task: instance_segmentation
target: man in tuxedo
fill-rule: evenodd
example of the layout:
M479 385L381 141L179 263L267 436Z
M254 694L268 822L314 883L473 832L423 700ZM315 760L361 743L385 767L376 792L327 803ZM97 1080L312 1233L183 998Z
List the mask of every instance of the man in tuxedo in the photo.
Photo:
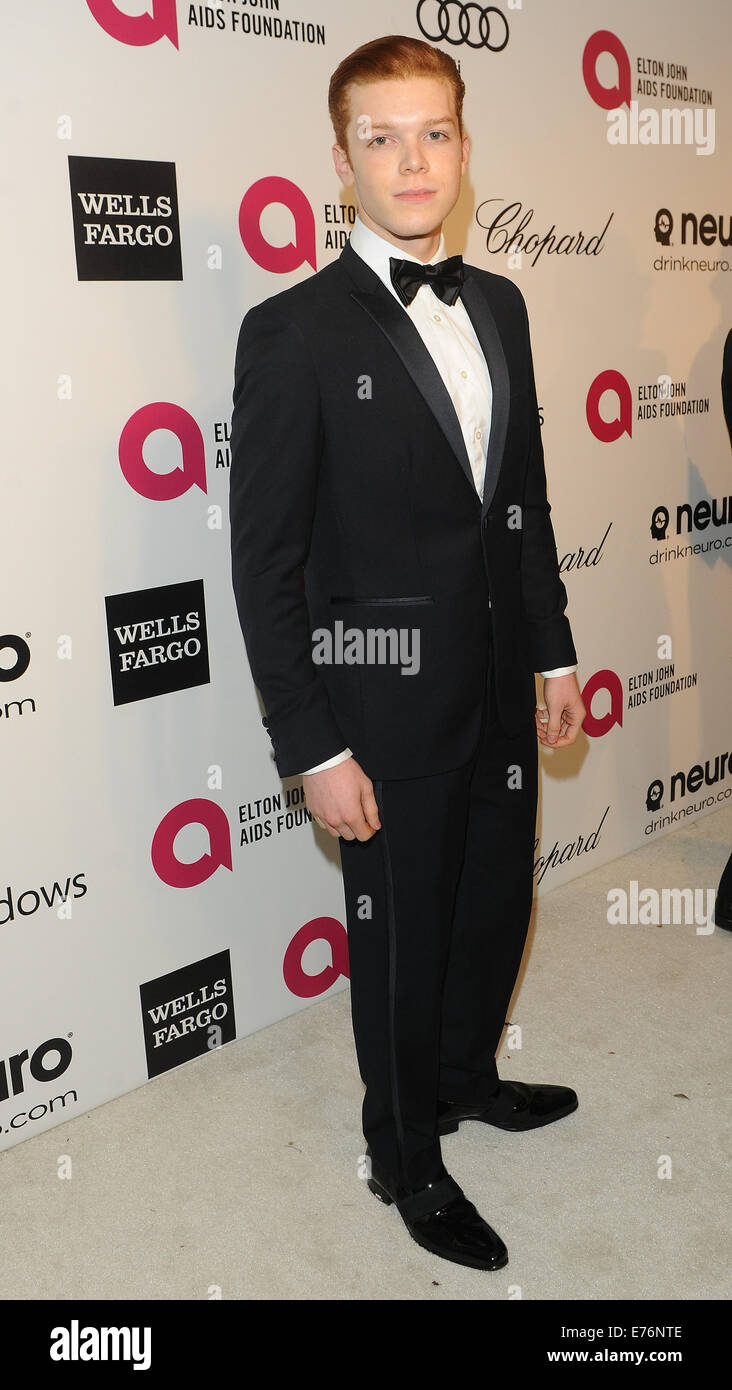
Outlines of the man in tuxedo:
M495 1056L523 951L532 904L539 742L554 749L573 743L586 712L575 677L577 663L550 518L526 307L513 281L446 256L441 224L457 201L470 147L462 125L463 82L453 59L419 40L393 35L364 45L339 64L329 89L336 174L357 196L359 214L340 258L311 277L248 310L240 329L235 367L230 504L233 582L240 622L280 775L302 775L312 818L339 841L347 920L354 1038L365 1091L362 1115L369 1187L383 1202L395 1204L412 1237L436 1255L480 1269L498 1269L508 1261L506 1247L444 1167L439 1138L469 1119L516 1132L552 1122L577 1108L571 1088L499 1080ZM544 706L536 708L535 671L544 675Z

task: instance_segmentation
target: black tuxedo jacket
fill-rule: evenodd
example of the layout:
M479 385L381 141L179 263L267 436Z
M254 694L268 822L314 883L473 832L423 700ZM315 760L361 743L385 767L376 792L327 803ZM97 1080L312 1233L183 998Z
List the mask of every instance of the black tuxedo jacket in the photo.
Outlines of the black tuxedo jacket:
M278 771L283 776L300 773L349 747L371 779L428 776L460 766L471 758L479 736L491 628L499 717L510 734L532 717L536 702L534 672L577 662L550 515L526 309L520 290L505 277L468 265L461 298L478 336L492 380L493 398L483 503L477 493L456 412L440 374L410 317L348 243L337 260L310 278L248 310L237 340L231 430L230 511L233 589L252 674L262 695ZM419 634L419 671L410 675L390 662L317 664L313 659L315 629L335 632L406 628Z

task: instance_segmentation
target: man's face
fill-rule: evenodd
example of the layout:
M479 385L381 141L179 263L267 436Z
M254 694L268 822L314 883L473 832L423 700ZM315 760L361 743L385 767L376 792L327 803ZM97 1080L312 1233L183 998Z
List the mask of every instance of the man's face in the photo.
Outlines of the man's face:
M359 213L365 224L397 245L419 256L419 241L435 236L457 200L469 153L469 137L460 135L452 90L447 82L427 76L400 80L388 80L350 86L349 92L350 116L347 128L348 152L333 146L335 168L345 187L354 186L359 205Z

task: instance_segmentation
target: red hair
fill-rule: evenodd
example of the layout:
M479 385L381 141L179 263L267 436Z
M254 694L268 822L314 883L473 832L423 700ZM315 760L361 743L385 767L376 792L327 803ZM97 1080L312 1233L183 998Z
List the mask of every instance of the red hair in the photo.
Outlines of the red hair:
M433 77L445 81L453 92L459 131L462 137L462 110L465 86L455 61L448 55L419 39L401 35L391 35L373 40L361 46L344 59L331 76L328 94L328 108L338 145L348 153L346 130L350 116L349 105L350 88L354 85L392 79L403 80L414 77Z

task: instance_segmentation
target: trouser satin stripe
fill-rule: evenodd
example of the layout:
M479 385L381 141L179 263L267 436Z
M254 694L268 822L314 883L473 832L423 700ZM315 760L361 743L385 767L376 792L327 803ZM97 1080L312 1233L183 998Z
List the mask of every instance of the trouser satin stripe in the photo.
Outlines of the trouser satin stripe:
M388 1004L390 1071L392 1104L399 1154L400 1167L399 1182L406 1182L406 1146L399 1091L399 1084L396 1049L396 1022L397 934L392 869L383 799L383 782L379 780L374 782L374 792L381 822L379 836L383 866L387 923L388 959L389 964L388 981Z

